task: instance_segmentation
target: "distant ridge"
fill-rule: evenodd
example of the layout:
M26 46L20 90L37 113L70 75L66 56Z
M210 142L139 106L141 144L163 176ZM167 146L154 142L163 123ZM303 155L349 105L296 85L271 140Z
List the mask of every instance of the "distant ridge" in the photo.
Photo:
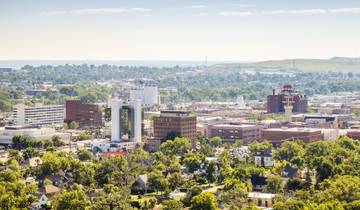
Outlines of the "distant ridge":
M249 64L247 65L252 66L270 68L295 69L306 71L311 71L320 72L324 71L345 72L360 72L360 57L356 58L338 57L334 57L329 59L295 59L275 60L259 62Z

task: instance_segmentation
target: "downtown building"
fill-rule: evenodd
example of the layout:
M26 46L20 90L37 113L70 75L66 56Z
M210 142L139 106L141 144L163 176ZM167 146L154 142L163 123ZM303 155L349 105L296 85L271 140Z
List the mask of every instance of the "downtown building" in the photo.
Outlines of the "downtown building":
M234 143L239 140L241 140L246 144L248 144L256 140L260 140L261 138L261 130L265 127L264 125L260 125L254 124L255 125L247 124L236 125L228 124L220 124L216 125L209 125L207 129L207 134L209 138L211 138L217 136L221 138L224 142Z
M293 105L292 112L297 113L304 113L307 111L308 105L308 101L307 97L302 95L297 92L294 91L292 85L288 84L287 84L283 86L283 90L278 94L276 94L275 90L273 90L273 94L267 96L267 112L270 113L284 113L285 111L285 98L286 96L290 96L293 103L292 107Z
M63 105L44 105L38 103L32 106L28 106L23 104L18 104L14 106L13 112L15 124L21 126L32 126L55 127L62 127L64 122L64 115L65 113Z
M189 138L191 141L193 149L196 145L197 129L196 130L197 122L197 117L188 111L182 111L168 110L166 111L161 111L159 116L153 116L153 125L154 137L148 140L148 144L147 144L151 151L157 151L160 147L161 143L169 139L173 139L176 137L182 137Z
M87 127L100 127L103 125L102 118L102 114L100 110L99 109L98 105L92 104L87 104L83 103L79 100L67 100L65 104L66 115L65 116L65 120L67 123L76 122L79 126L80 128Z
M309 143L313 141L322 140L324 140L324 134L321 129L307 128L271 128L267 129L261 130L262 140L267 140L271 143L276 146L278 146L283 142L287 140L299 140L304 142L305 143Z

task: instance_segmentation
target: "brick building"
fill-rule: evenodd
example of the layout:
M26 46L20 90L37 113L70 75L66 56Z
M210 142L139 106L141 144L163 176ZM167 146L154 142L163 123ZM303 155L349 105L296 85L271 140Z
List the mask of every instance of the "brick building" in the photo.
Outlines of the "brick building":
M306 96L301 95L293 90L292 86L289 84L287 84L283 86L283 90L278 94L275 93L275 90L273 90L273 94L268 96L267 97L267 112L270 113L280 113L285 112L284 106L285 96L285 95L289 95L292 96L293 105L293 109L292 112L299 113L304 113L307 111L308 105L308 101Z
M304 128L272 128L270 129L265 129L261 131L262 139L266 139L267 140L271 143L275 145L280 145L283 141L288 140L294 139L295 140L301 140L307 143L318 140L324 140L324 135L321 131L320 129Z
M228 142L233 143L237 140L243 140L246 144L250 143L255 140L260 140L261 138L261 130L265 127L262 125L251 125L245 124L241 125L221 124L217 125L212 125L208 126L207 133L208 133L208 137L213 137L218 136L222 138L224 142Z
M98 105L92 104L85 104L83 103L79 100L67 100L65 104L65 108L66 112L65 121L69 123L73 121L77 122L80 128L81 127L89 127L87 126L101 127L103 123L102 122L102 114L99 109Z
M154 138L162 141L176 137L184 137L188 138L192 140L192 145L195 146L195 142L197 134L196 126L197 122L196 116L187 111L180 111L168 110L166 111L161 111L160 116L153 116Z

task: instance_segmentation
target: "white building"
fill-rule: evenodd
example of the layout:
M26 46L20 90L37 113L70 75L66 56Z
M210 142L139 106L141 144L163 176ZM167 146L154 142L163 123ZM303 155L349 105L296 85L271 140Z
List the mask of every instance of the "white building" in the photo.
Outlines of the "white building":
M27 106L23 104L18 104L14 106L14 117L16 125L25 126L31 125L38 126L62 126L64 121L65 111L64 106L62 105L48 105L36 104L33 106Z
M111 139L101 139L93 141L91 145L92 150L99 152L111 152L118 151L122 149L127 150L132 150L136 144L141 143L142 135L142 116L141 101L139 100L128 101L127 103L123 103L123 101L118 99L112 99L108 102L111 108Z
M266 151L258 152L254 157L256 167L257 166L266 167L270 167L275 166L275 161L272 157L272 151L270 150L264 150Z
M143 87L145 88L141 89L130 90L130 100L141 100L142 105L145 106L153 106L159 104L159 99L158 88L156 87Z
M31 139L49 139L53 136L55 135L59 135L63 141L69 141L70 139L70 134L68 133L56 133L54 128L38 127L30 127L14 126L10 126L8 127L1 127L0 130L0 144L2 144L7 145L12 143L12 139L14 136L21 135L25 135L29 137Z

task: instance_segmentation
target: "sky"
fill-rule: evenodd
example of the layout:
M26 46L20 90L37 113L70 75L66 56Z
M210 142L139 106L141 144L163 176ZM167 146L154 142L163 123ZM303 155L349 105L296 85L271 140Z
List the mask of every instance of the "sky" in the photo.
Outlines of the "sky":
M360 0L204 0L47 0L0 0L0 60L26 59L47 60L174 60L202 60L206 57L210 60L248 61L293 58L330 58L335 56L352 57L360 57Z

